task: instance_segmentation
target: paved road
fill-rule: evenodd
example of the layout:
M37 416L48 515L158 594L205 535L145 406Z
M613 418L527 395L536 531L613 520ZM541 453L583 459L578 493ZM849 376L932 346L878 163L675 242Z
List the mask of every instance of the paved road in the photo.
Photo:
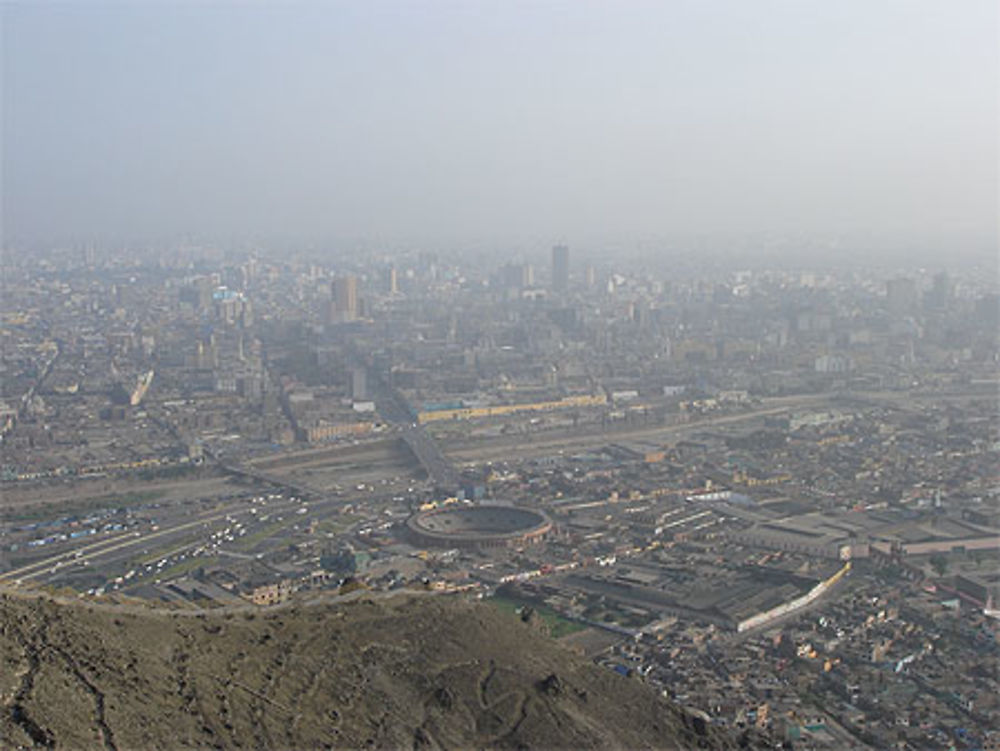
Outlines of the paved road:
M223 511L200 517L192 521L176 525L171 525L153 532L131 531L77 548L63 551L50 557L0 574L0 582L30 579L49 573L52 567L64 568L77 565L122 549L135 546L214 522L235 514L249 514L250 508L244 504L241 508L231 507ZM275 513L296 509L299 504L290 504L286 507L276 507L268 512Z
M427 433L423 428L410 426L402 429L401 437L427 472L429 476L437 487L446 490L457 489L460 482L459 476L451 462L445 456L438 445Z
M295 481L283 476L268 472L243 464L220 462L219 467L227 473L260 481L312 498L319 499L327 495L323 490L299 481Z
M399 392L388 385L374 368L368 367L368 382L372 388L378 413L386 422L400 429L400 436L412 452L437 488L445 492L455 492L460 484L459 474L452 463L443 453L437 443L417 421L414 411Z
M754 421L764 417L779 415L794 409L817 406L829 403L830 395L799 397L794 401L765 402L760 408L736 414L708 417L670 425L627 427L602 431L578 429L575 433L560 432L556 434L539 433L496 439L471 439L455 446L446 444L447 454L464 461L479 461L495 458L520 458L542 455L558 450L577 450L590 446L603 446L610 442L643 439L664 440L670 438L677 438L718 427Z

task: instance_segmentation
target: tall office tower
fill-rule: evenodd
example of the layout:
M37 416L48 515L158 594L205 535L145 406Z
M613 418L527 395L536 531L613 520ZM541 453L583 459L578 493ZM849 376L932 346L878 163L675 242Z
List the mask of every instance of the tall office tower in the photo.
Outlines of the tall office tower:
M398 280L397 269L393 266L389 266L385 272L385 292L388 294L393 295L398 293Z
M197 307L201 309L208 309L213 306L214 298L214 285L213 280L207 277L201 277L195 283L195 297Z
M552 289L556 291L564 291L568 288L569 278L569 248L564 245L557 245L552 248Z
M356 401L362 401L368 398L367 380L366 369L359 367L352 369L351 392L352 399Z
M593 265L588 265L586 269L586 285L589 289L595 287L596 275L595 269Z
M649 304L643 300L635 302L632 312L632 319L638 328L645 330L650 327L651 319L651 310Z
M498 270L497 279L500 286L505 289L512 290L520 290L534 285L534 274L533 267L528 264L516 264L510 263L503 266Z
M533 287L535 283L534 278L534 269L532 265L528 264L524 264L522 268L522 282L524 287Z
M255 319L252 304L249 299L244 298L241 305L239 323L240 327L245 329L251 327L254 323Z
M950 308L954 293L954 285L947 272L943 271L935 275L933 279L933 285L927 296L928 306L933 309L941 311L946 310Z
M357 279L354 275L337 276L333 282L333 299L336 316L340 321L354 321L359 314L357 288Z
M500 286L506 289L521 289L521 272L519 267L514 264L506 264L500 268L498 274Z

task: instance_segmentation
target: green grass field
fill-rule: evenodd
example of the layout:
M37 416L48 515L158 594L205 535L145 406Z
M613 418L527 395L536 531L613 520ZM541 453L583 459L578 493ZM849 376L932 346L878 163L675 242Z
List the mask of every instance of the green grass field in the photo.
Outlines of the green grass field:
M341 534L362 518L361 516L347 514L325 519L317 524L317 532L324 534L328 533L337 534Z
M196 558L190 558L168 567L155 575L156 577L165 581L174 578L184 575L202 566L208 566L213 565L219 561L218 557L198 557Z
M274 522L259 530L238 539L228 547L234 550L244 552L254 548L255 546L271 537L284 528L288 527L301 520L292 518L278 522Z
M517 615L521 609L526 606L534 608L535 612L540 616L549 628L550 633L553 638L560 638L584 630L586 626L567 619L545 605L540 605L504 596L495 596L485 600L502 611Z

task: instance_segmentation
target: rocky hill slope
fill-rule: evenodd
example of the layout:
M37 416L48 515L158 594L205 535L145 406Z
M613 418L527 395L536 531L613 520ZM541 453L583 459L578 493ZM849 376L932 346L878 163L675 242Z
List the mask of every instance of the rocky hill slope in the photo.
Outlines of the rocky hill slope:
M438 597L405 597L242 613L187 615L153 614L0 595L0 748L35 747L129 749L228 748L377 748L410 749L465 748L729 748L739 744L674 708L641 683L586 662L512 616L485 605Z

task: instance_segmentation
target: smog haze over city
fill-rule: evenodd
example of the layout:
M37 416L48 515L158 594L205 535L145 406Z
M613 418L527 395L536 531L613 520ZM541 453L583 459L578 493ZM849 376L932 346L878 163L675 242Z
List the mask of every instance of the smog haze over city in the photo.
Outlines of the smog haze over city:
M925 246L928 238L981 249L997 236L997 6L988 0L893 2L729 2L571 3L6 3L3 12L3 154L5 234L11 239L162 238L179 234L408 242L544 242L553 237L589 242L710 234L817 235L828 238L851 232Z
M1000 283L998 240L1000 6L988 0L446 2L0 1L0 748L141 749L875 749L981 751L1000 748Z

